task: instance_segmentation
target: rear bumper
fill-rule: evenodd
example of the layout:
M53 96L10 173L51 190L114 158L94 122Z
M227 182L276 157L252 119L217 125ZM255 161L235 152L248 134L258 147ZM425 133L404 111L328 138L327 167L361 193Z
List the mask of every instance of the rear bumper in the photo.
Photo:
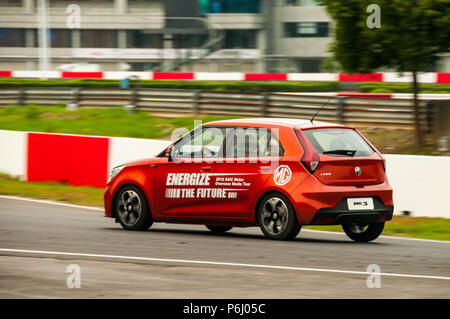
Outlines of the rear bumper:
M379 197L374 197L374 209L372 210L359 211L349 210L347 206L347 202L346 198L342 199L335 207L319 209L313 218L310 224L313 225L332 225L358 223L375 223L388 221L392 219L393 213L393 206L383 204Z
M352 222L359 222L379 220L379 216L387 216L388 220L392 218L393 206L393 191L386 179L383 183L374 185L366 185L361 187L353 186L334 186L322 184L314 175L309 175L297 188L292 194L291 201L297 214L298 222L302 225L317 224L317 218L328 218L328 223L323 221L319 224L338 224ZM368 211L349 211L347 205L347 198L367 197L374 197L374 210Z

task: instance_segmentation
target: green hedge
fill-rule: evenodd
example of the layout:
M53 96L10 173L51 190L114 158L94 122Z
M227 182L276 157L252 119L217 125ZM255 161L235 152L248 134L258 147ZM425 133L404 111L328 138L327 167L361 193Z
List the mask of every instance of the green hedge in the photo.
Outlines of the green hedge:
M222 91L249 92L332 92L341 91L341 82L249 82L245 81L233 82L189 81L163 80L145 80L139 82L139 85L144 88L179 89ZM56 79L48 80L28 79L6 78L0 78L0 88L37 87L70 87L93 88L120 88L120 80L90 79ZM367 82L356 85L359 92L372 93L412 93L412 85L408 83L401 83L397 84L374 82ZM450 84L420 84L420 93L445 93L450 94ZM132 80L131 85L137 84L135 80Z
M412 93L413 89L411 83L403 83L395 84L375 82L367 82L369 83L359 84L357 87L359 92L372 93ZM419 84L420 93L437 93L435 94L443 93L450 94L450 84Z
M218 91L258 92L320 92L339 91L339 82L220 82L198 81L183 81L145 80L139 82L139 85L144 88L186 89L196 89ZM0 88L13 87L61 87L102 88L116 88L120 87L120 80L114 80L93 79L51 80L25 79L5 78L0 78ZM134 79L130 84L132 85L137 84Z

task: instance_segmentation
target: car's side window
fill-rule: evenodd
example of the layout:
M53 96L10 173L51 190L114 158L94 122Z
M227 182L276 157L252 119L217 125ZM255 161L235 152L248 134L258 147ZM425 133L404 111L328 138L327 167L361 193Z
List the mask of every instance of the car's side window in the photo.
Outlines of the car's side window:
M226 132L225 128L213 127L203 127L193 131L185 136L174 145L171 154L173 158L218 158L223 156L223 145L225 140Z
M233 134L232 141L228 144L227 157L264 157L281 156L284 154L284 150L274 133L264 128L253 128L243 127L241 128L236 128Z

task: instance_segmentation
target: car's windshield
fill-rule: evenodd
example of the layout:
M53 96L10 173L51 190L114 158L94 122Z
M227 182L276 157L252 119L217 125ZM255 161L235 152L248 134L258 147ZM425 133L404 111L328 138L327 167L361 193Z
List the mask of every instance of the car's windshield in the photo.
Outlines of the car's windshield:
M334 156L367 156L372 154L375 152L372 148L355 130L340 128L325 128L321 129L312 129L303 131L305 135L318 153Z

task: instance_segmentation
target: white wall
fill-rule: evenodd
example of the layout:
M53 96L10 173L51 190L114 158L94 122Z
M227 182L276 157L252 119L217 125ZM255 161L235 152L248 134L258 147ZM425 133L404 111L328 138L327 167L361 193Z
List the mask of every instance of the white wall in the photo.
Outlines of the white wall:
M116 166L135 160L144 159L155 156L159 153L171 143L170 141L166 141L147 139L129 138L115 137L111 137L109 147L110 147L109 156L109 167L110 169Z
M0 130L0 173L5 173L14 177L18 177L22 179L26 178L26 170L27 148L27 134L23 132L10 131Z
M389 182L394 191L394 196L395 214L400 214L404 211L409 211L412 216L441 217L450 218L450 157L399 155L383 155L386 159L386 170Z

